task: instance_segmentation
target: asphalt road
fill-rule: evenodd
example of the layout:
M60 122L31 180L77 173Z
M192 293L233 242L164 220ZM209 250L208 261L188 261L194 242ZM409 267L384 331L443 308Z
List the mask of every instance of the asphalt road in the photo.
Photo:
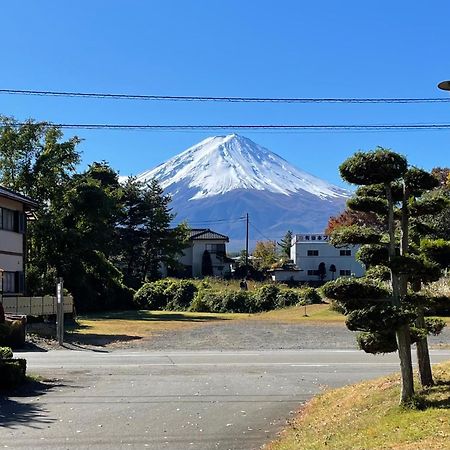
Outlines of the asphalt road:
M22 353L28 361L29 372L53 380L36 390L22 390L15 396L0 399L0 446L16 449L132 449L142 448L179 450L194 449L255 449L273 438L293 412L307 400L327 386L335 387L399 370L396 355L370 356L359 351L339 350L235 351L231 352L193 351L162 352L148 351L89 351L55 350L47 352ZM450 359L450 351L432 351L433 362Z

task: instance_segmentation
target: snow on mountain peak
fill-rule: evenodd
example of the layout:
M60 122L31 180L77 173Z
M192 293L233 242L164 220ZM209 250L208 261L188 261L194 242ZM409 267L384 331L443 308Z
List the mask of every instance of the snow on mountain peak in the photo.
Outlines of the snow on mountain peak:
M276 154L245 137L235 134L224 136L215 136L207 138L155 168L140 174L136 179L144 181L154 178L158 180L162 188L169 192L174 185L184 184L196 193L189 200L194 200L222 194L237 189L249 189L272 192L287 195L300 191L306 191L323 199L330 198L342 198L348 195L346 191L298 169Z

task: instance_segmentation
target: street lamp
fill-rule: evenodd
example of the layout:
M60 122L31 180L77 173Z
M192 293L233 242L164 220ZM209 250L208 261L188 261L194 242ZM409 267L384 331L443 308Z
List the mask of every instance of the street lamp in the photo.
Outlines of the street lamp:
M443 81L438 84L438 88L442 90L450 91L450 80L445 80L447 81Z

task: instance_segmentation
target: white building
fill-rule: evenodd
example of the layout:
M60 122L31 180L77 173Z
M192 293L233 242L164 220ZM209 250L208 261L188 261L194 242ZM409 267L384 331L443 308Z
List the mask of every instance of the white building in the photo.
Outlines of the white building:
M183 250L183 255L179 258L179 262L186 268L186 274L195 278L203 276L202 271L202 263L205 253L209 253L211 260L213 276L222 277L231 273L231 264L232 260L226 256L226 244L230 239L226 236L208 229L191 229L189 239L190 246Z
M6 295L21 294L24 292L24 273L26 246L26 216L31 210L36 208L37 203L30 199L15 192L0 186L0 294Z
M319 265L324 264L325 268L325 274L324 281L328 281L341 276L353 276L360 277L364 275L365 269L363 265L355 259L355 254L360 246L353 246L337 248L331 245L328 240L328 235L314 233L312 234L296 234L291 241L291 258L296 266L301 270L298 275L299 281L320 281L319 270Z

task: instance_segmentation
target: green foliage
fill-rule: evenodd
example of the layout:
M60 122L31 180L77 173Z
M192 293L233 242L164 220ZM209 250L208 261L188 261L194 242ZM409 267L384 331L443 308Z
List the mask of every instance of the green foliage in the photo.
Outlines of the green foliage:
M420 248L422 252L426 255L426 257L438 264L443 268L446 268L450 266L450 241L442 239L437 239L433 240L429 239L422 239L420 243Z
M134 301L137 306L142 309L157 310L161 310L165 308L169 300L165 292L168 286L172 283L171 280L165 279L153 282L145 283L134 295Z
M290 258L291 243L293 236L293 232L289 229L284 236L279 244L283 256L288 259Z
M172 280L171 284L168 284L164 291L164 294L168 300L165 309L170 310L187 310L192 302L197 291L197 288L194 283L188 280Z
M197 288L194 283L188 280L181 280L164 279L146 283L134 294L134 302L138 308L153 310L187 310L194 298Z
M299 297L300 301L306 304L317 304L322 302L322 298L317 289L310 287L302 287L297 290L297 294Z
M388 332L382 333L384 332L362 332L358 333L357 337L357 341L358 347L362 350L367 353L376 354L381 354L395 352L397 349L396 337L394 332Z
M239 313L248 313L257 312L255 305L254 298L253 294L247 291L227 291L223 293L222 298L221 308L220 312Z
M389 281L391 278L391 272L388 267L380 265L376 266L369 267L366 271L366 278L377 281Z
M425 324L428 335L429 334L436 336L440 334L442 332L443 328L447 326L446 322L442 319L429 317L425 317Z
M0 388L12 388L17 386L25 381L26 369L26 359L6 359L4 360L0 360Z
M382 216L386 216L388 212L388 205L386 200L381 198L373 197L361 197L355 196L347 201L347 207L351 209L356 211L369 212L373 212Z
M379 147L378 149L368 152L357 152L341 164L339 168L341 176L347 182L360 185L368 185L382 183L389 183L401 177L407 171L407 163L406 158L394 152Z
M346 316L346 324L348 329L352 331L365 331L374 333L381 330L396 330L401 326L409 323L416 318L415 317L414 313L388 304L379 304L377 305L368 306L365 308L352 311Z
M421 195L424 191L431 190L438 187L439 183L438 179L428 172L424 170L414 167L410 167L404 175L404 180L405 184L410 191L412 195L417 196Z
M298 304L302 299L301 295L299 290L295 289L283 289L278 293L276 300L276 308L283 308L293 306Z
M336 280L327 282L321 289L325 296L329 298L346 304L355 300L367 300L388 299L390 296L390 292L383 286L375 281L362 278L358 279L345 277L341 277Z
M9 347L0 347L0 360L10 359L13 358L13 353L11 348Z
M271 285L265 285L259 288L254 294L255 307L256 311L268 311L276 308L277 300L280 290L278 286L269 284Z
M349 225L351 226L341 227L336 229L331 233L330 238L330 243L334 246L338 247L342 246L362 244L379 244L381 240L381 236L379 232L368 227L356 225Z
M361 246L356 253L356 259L362 263L367 267L370 267L382 264L382 265L386 265L389 259L389 253L387 245L366 245Z

